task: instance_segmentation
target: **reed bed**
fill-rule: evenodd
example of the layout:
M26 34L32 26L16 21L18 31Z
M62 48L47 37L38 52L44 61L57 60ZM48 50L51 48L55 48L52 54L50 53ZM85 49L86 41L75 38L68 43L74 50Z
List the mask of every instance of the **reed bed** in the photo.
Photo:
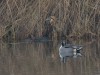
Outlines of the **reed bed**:
M98 0L73 0L52 0L1 0L0 5L0 38L2 38L5 40L22 40L28 38L32 38L32 39L40 37L48 37L52 39L53 40L61 38L84 38L90 38L88 39L99 37L100 35L100 1Z

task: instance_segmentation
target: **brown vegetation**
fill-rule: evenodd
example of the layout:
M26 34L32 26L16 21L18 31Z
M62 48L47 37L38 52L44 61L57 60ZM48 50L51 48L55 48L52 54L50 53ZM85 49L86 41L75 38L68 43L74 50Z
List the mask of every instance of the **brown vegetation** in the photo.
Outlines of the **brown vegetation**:
M100 1L98 0L1 0L0 3L0 38L2 38L8 40L20 40L25 39L30 37L33 39L38 37L42 37L44 36L48 37L53 40L61 38L67 38L71 36L72 37L81 37L94 36L92 37L96 36L96 37L100 36Z

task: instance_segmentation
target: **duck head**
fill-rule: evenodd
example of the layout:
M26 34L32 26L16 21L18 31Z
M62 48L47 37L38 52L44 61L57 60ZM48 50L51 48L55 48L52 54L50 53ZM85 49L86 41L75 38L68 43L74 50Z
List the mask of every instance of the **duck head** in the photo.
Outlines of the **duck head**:
M61 44L62 46L63 48L66 44L65 40L64 42L63 40Z

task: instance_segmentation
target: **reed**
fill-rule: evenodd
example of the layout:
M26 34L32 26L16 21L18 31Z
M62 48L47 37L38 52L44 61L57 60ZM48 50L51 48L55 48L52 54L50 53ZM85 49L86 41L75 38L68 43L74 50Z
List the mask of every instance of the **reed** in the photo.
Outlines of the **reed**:
M9 38L9 40L22 40L30 37L34 39L35 38L39 37L43 37L45 35L43 34L49 34L45 36L47 36L53 40L60 38L64 38L63 37L67 38L76 37L81 38L85 37L90 38L99 37L100 35L100 19L99 21L100 15L100 5L99 7L100 1L98 0L73 0L52 0L4 0L0 2L0 30L2 26L3 28L3 34L1 30L0 31L0 38L1 36L4 40L5 39ZM49 33L47 33L46 27L47 29L47 25L49 30L51 25L52 29ZM49 17L48 23L46 22ZM87 37L88 35L92 35L88 37ZM11 32L11 35L8 33Z

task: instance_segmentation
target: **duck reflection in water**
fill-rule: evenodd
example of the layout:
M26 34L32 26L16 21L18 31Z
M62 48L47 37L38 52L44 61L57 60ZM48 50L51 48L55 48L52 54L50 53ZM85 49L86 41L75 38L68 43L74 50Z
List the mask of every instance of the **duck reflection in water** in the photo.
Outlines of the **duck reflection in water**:
M67 42L62 42L60 47L59 50L59 55L61 59L61 61L65 63L67 58L70 57L74 57L75 58L79 56L83 56L81 55L81 51L83 47L82 46L78 46L70 44L65 43Z

